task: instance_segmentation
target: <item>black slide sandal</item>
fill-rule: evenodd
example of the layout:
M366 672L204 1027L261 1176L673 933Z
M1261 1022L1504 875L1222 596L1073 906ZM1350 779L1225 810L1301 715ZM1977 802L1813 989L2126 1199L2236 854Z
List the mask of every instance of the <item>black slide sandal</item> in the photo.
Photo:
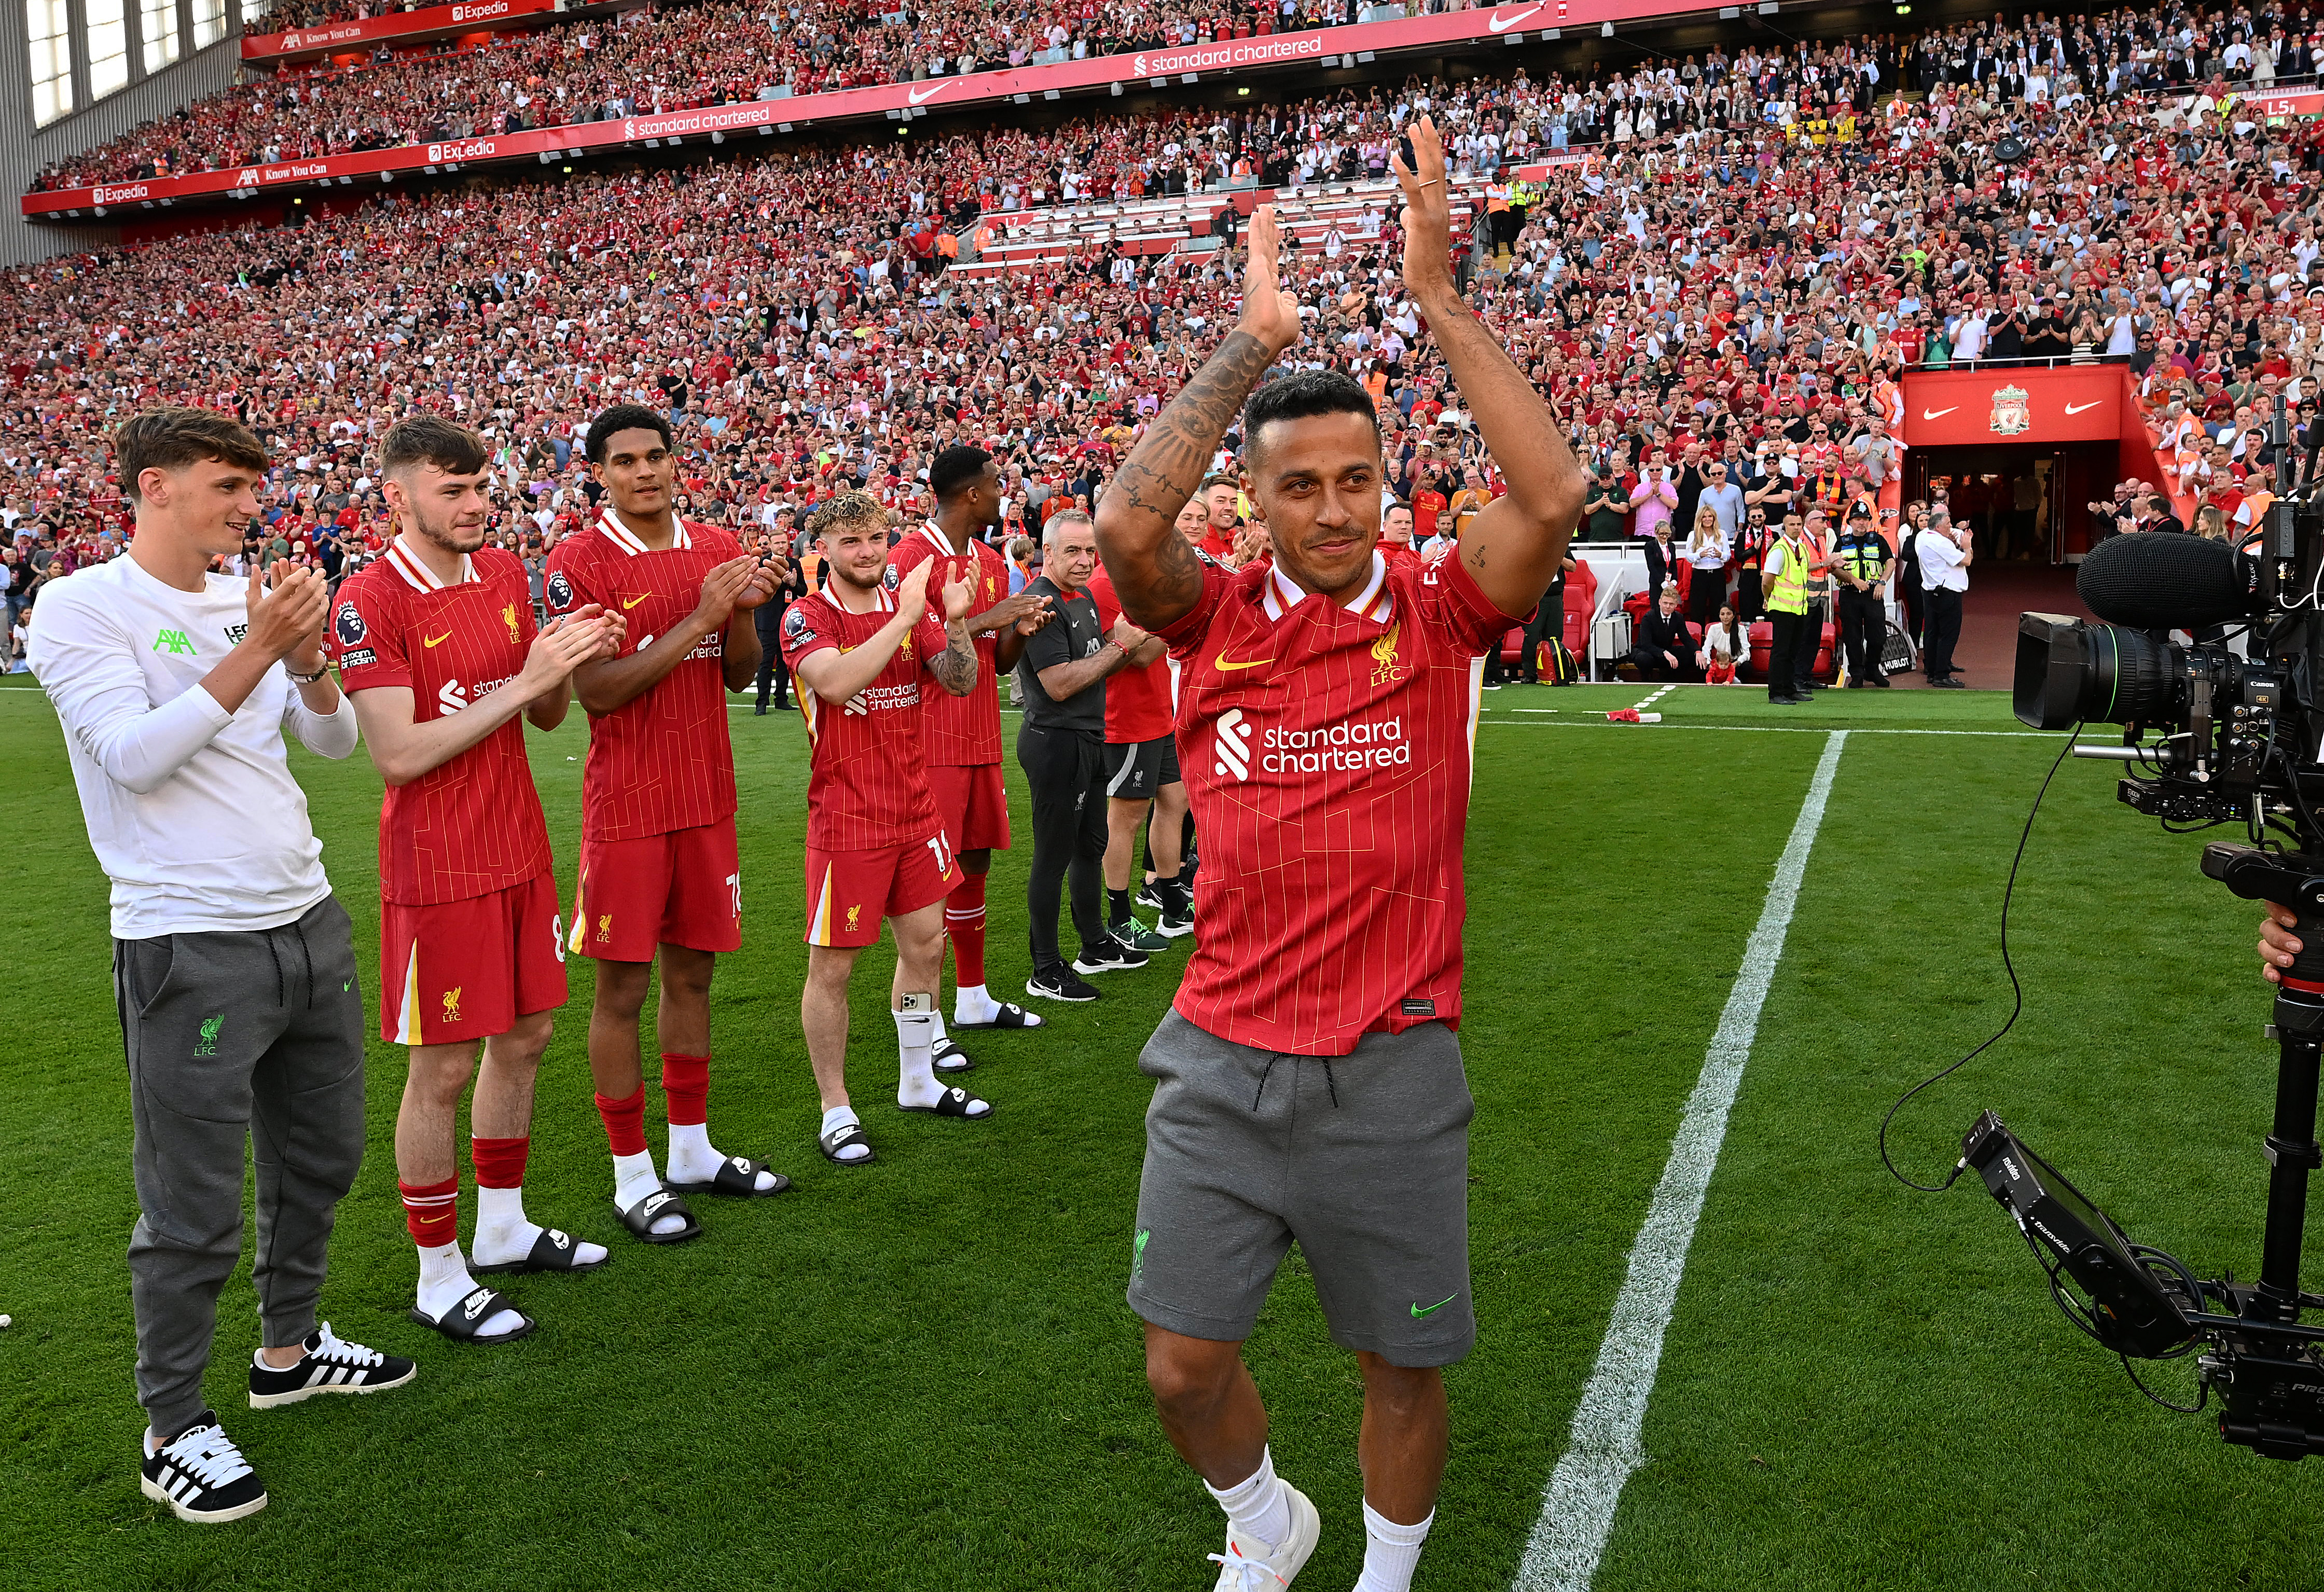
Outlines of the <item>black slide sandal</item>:
M521 1261L488 1265L470 1265L471 1275L521 1275L540 1273L586 1273L605 1265L606 1260L576 1264L577 1242L562 1229L544 1229L537 1238L526 1257Z
M993 1109L991 1103L971 1095L964 1089L954 1087L944 1091L934 1104L929 1106L899 1106L899 1110L972 1120L982 1120L991 1116ZM987 1108L982 1113L971 1113L970 1106L982 1104Z
M768 1198L788 1192L793 1185L788 1176L775 1173L763 1162L753 1162L744 1157L727 1155L710 1182L681 1183L663 1180L662 1188L674 1193L714 1195L740 1198ZM761 1191L755 1186L756 1174L763 1170L774 1179L770 1187Z
M842 1167L856 1167L872 1164L878 1157L872 1150L868 1137L859 1123L848 1123L817 1137L819 1148L826 1159ZM867 1153L861 1157L843 1158L838 1152L857 1144L863 1145Z
M954 1022L949 1026L961 1030L1021 1029L1036 1028L1047 1026L1041 1017L1013 1003L1001 1002L995 1019L980 1023Z
M411 1321L429 1327L453 1342L491 1345L507 1344L533 1334L540 1323L518 1311L513 1302L496 1290L478 1286L439 1318L431 1318L415 1306L408 1313ZM501 1310L516 1311L523 1323L513 1331L485 1339L476 1338L477 1329Z
M954 1074L973 1070L974 1063L949 1036L936 1041L931 1049L931 1063L933 1071L939 1074Z
M673 1244L699 1237L703 1229L681 1197L666 1190L656 1190L625 1210L616 1201L613 1205L624 1227L641 1241L653 1245ZM652 1223L666 1213L684 1217L687 1226L675 1232L657 1234L652 1231Z

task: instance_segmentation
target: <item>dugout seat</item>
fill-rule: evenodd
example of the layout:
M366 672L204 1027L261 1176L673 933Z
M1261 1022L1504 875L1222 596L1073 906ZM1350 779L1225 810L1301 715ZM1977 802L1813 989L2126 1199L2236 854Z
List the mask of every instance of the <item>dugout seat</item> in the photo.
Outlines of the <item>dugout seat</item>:
M1766 658L1772 647L1772 623L1763 619L1749 624L1747 633L1751 652L1750 658L1739 673L1741 678L1764 684L1766 677ZM1839 641L1836 624L1826 622L1822 627L1811 675L1812 681L1828 682L1836 679L1836 658Z

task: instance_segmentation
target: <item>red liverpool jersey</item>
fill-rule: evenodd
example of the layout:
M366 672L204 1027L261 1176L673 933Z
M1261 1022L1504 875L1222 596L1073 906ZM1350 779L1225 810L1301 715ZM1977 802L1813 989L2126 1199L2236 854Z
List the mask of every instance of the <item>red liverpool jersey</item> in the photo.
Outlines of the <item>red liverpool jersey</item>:
M841 706L824 703L802 681L798 694L812 745L807 844L826 851L861 851L921 842L940 830L924 748L922 671L948 645L945 630L931 611L909 634L872 684ZM781 625L781 649L795 676L800 661L825 649L850 651L884 628L896 610L894 594L882 586L877 609L861 615L846 611L825 592L816 592L790 605Z
M704 639L664 679L608 714L593 715L584 783L584 835L588 839L617 842L724 821L737 809L724 675L723 635ZM679 522L674 545L664 550L649 549L606 506L592 526L561 541L550 555L544 597L550 614L561 614L592 603L622 615L628 627L621 657L632 656L695 612L707 571L742 554L739 541L721 529Z
M1458 1027L1464 900L1462 860L1483 652L1518 620L1499 613L1456 558L1419 569L1378 557L1361 595L1343 606L1301 592L1274 569L1206 570L1197 607L1163 632L1182 668L1176 737L1204 857L1197 884L1198 939L1174 1005L1189 1022L1229 1041L1293 1054L1347 1054L1368 1030L1394 1032L1434 1020Z
M972 637L980 662L975 688L964 698L938 689L928 692L921 713L927 765L933 767L970 767L1001 762L1002 758L995 633L984 632ZM941 609L943 587L973 569L971 613L982 613L1009 594L1010 582L1007 563L989 546L973 539L957 550L940 529L930 521L899 543L890 552L890 566L899 578L923 561L940 560L940 569L929 576L928 596L932 608Z
M462 581L447 585L398 542L379 560L341 585L332 625L332 643L346 693L405 686L412 692L414 723L426 723L460 711L519 676L536 632L524 567L515 556L484 548L465 561ZM551 856L542 810L530 776L521 713L479 743L408 784L386 787L381 814L379 865L383 899L400 906L428 906L465 899L519 885L551 870Z
M1124 667L1105 681L1105 741L1111 744L1133 744L1153 740L1172 733L1178 663L1166 653L1142 667ZM1102 632L1110 632L1121 616L1121 608L1108 576L1101 567L1086 588L1096 607Z

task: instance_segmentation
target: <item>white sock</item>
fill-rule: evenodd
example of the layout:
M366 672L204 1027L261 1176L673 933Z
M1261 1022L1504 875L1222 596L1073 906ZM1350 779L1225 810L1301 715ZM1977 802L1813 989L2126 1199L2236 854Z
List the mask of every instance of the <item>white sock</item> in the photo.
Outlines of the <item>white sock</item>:
M990 995L985 985L960 986L956 988L954 1020L965 1024L991 1023L998 1017L999 1004Z
M1263 1450L1259 1470L1241 1483L1223 1491L1204 1485L1226 1513L1232 1533L1246 1542L1265 1544L1270 1551L1287 1538L1291 1523L1287 1494L1273 1470L1270 1449Z
M496 1239L505 1237L522 1236L524 1250L529 1253L531 1242L540 1230L527 1219L522 1205L522 1188L487 1188L480 1185L476 1192L476 1224L478 1258L490 1265L503 1257L485 1255L483 1239L488 1233Z
M1367 1541L1362 1572L1353 1592L1408 1592L1422 1548L1433 1523L1434 1511L1419 1523L1407 1525L1388 1521L1366 1502L1362 1508Z
M850 1107L841 1106L829 1109L824 1113L817 1136L825 1136L845 1126L861 1127L860 1119ZM849 1146L840 1152L838 1158L843 1164L866 1158L871 1153L868 1146L860 1143Z
M668 1125L669 1150L666 1165L670 1182L711 1182L727 1157L708 1140L706 1124L671 1124ZM773 1187L774 1174L761 1168L753 1174L753 1187L762 1192Z
M613 1157L615 1182L614 1200L622 1210L629 1210L660 1189L660 1179L650 1151ZM657 1235L684 1230L686 1220L673 1212L654 1219L649 1230Z
M934 1074L931 1055L935 1035L933 1017L927 1013L891 1012L899 1037L899 1079L897 1097L899 1105L906 1107L931 1107L944 1093Z
M440 1247L419 1248L420 1275L416 1303L424 1313L438 1320L476 1288L456 1242ZM521 1328L523 1317L512 1311L501 1309L482 1323L474 1336L480 1340L500 1337Z

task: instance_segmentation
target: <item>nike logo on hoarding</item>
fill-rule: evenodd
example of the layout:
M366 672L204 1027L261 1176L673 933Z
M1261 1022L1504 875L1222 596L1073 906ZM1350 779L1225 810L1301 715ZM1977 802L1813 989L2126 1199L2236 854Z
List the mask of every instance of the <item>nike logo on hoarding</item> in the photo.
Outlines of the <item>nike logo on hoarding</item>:
M1515 26L1544 8L1543 4L1536 4L1506 17L1497 9L1489 19L1489 31L1497 35Z
M1237 662L1230 662L1222 650L1218 656L1216 661L1217 667L1222 672L1233 672L1264 666L1274 661L1271 657L1254 660Z
M2069 403L2064 408L2064 413L2070 417L2099 407L2103 400L2095 400L2080 405Z
M1943 410L1931 410L1924 408L1923 417L1924 421L1934 419L1956 411L1960 406L1953 406Z
M431 649L450 638L451 632L447 631L436 636L423 638L423 646Z
M915 87L908 90L909 102L916 106L941 93L949 86L950 78L945 81L929 86L925 89Z

